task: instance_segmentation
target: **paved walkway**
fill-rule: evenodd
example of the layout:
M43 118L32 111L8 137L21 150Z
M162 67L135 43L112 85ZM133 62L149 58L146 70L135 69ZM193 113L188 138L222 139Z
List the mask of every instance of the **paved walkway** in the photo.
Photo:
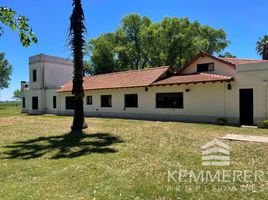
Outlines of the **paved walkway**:
M228 134L226 136L222 137L223 139L227 140L242 141L255 142L268 143L268 137L260 136L243 135L242 135Z

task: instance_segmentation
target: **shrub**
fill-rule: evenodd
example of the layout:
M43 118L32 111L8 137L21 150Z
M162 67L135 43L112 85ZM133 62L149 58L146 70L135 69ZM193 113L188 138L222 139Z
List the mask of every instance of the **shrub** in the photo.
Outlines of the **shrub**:
M268 127L268 120L264 120L263 123L265 127Z
M217 124L220 125L225 125L227 123L227 119L223 118L218 118L216 121Z

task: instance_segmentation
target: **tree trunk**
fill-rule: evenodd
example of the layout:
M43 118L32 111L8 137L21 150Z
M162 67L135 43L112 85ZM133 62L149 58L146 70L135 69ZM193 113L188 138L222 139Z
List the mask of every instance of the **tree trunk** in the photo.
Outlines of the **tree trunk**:
M74 104L74 113L73 124L71 128L74 130L82 130L83 128L87 128L87 124L84 121L83 96L84 98L83 81L83 50L85 42L83 36L84 31L85 33L84 19L84 15L81 3L81 0L73 0L73 12L70 18L71 25L70 26L70 31L71 41L70 41L73 53L73 60L74 68L73 75L74 73L73 80L73 84L72 93L75 97Z

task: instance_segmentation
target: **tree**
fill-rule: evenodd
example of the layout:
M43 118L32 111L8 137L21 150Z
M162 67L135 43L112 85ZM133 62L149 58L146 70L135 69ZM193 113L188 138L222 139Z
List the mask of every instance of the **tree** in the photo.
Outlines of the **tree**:
M104 34L100 36L96 39L94 40L92 39L89 44L89 48L91 51L91 61L93 69L93 74L98 74L114 72L116 71L116 62L114 58L115 54L114 48L115 44L115 34L111 33L107 33L109 34Z
M83 99L84 95L83 84L83 57L84 53L83 53L85 41L84 40L83 34L86 30L84 23L84 13L82 7L81 0L73 0L73 10L72 14L70 18L70 31L69 35L70 41L70 45L72 49L73 58L74 66L74 70L73 83L72 94L74 94L74 111L73 124L71 128L73 130L77 130L81 131L83 128L87 128L88 125L85 122L84 118Z
M14 91L13 94L13 99L18 100L16 101L21 100L22 96L22 91L19 89L18 89Z
M28 23L29 20L26 17L18 15L15 11L9 8L5 7L0 7L0 36L2 36L4 32L3 29L3 25L10 28L11 28L12 31L18 30L20 39L22 46L27 47L33 43L37 43L37 39L34 33ZM12 68L11 66L5 58L5 54L0 52L0 90L4 88L7 88L10 80L10 76L12 72Z
M204 27L203 25L201 32L202 32L202 36L206 39L206 44L204 49L203 49L206 53L210 54L217 53L221 52L224 48L226 48L229 43L226 39L226 34L223 29L216 30L209 26L205 25Z
M235 56L229 52L226 52L222 54L219 54L219 57L224 58L236 58L236 56Z
M95 72L98 73L104 73L116 71L139 69L150 67L165 66L167 65L177 69L181 67L201 51L204 51L210 54L219 53L229 44L226 34L222 29L215 29L206 25L202 26L198 21L191 22L188 18L175 18L165 17L162 21L154 23L147 17L143 17L136 14L130 14L122 19L121 24L114 32L104 34L95 39L90 40L89 44L90 48L88 48L91 55L91 62Z
M190 22L188 18L173 18L165 17L162 21L151 26L143 32L145 46L150 58L152 61L157 60L157 63L152 62L151 64L158 66L161 65L167 65L177 69L181 67L202 50L210 54L219 52L227 46L229 42L227 41L225 32L221 29L217 30L210 27L206 25L204 26L200 25L197 21Z
M116 44L115 51L118 56L118 61L119 67L126 69L142 69L148 65L149 58L145 51L144 51L142 43L141 33L144 28L150 26L152 22L151 21L148 17L141 17L140 15L136 14L130 14L122 19L121 24L121 26L117 29L115 34L116 36Z
M0 90L1 90L8 87L10 79L10 76L12 72L12 67L9 63L5 58L5 54L0 52Z
M259 39L256 43L256 50L259 55L262 56L262 57L264 60L266 56L264 51L265 49L265 47L266 45L268 49L268 35L264 35L261 39L260 37Z
M10 8L4 7L0 7L0 37L3 33L3 29L2 25L9 27L13 31L17 30L19 33L19 35L21 43L24 47L28 47L32 43L36 43L38 42L37 38L28 23L29 19L28 20L25 16L17 15L16 11L15 11Z

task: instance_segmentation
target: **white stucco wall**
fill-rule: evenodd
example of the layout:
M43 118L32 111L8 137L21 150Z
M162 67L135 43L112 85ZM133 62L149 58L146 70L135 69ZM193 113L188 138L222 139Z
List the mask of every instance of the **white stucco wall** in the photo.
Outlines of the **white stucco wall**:
M225 112L224 96L226 83L209 83L205 84L195 84L176 86L168 86L150 87L147 93L144 88L113 89L107 90L100 90L86 91L84 96L92 95L93 105L86 105L86 96L84 102L85 114L95 116L106 116L129 117L169 120L196 121L213 122L220 117L225 117L232 118L235 116L227 116ZM180 109L156 108L156 93L166 93L173 92L183 92L184 96L184 108ZM124 94L138 94L138 108L128 108L124 109ZM100 107L100 95L112 95L112 107L104 108ZM72 114L72 111L65 109L65 96L71 96L71 93L61 93L61 114ZM191 90L189 92L185 92L186 88Z
M45 90L41 89L33 89L31 90L26 90L22 93L22 97L25 97L25 108L22 108L22 112L26 112L30 114L41 114L45 113L46 103ZM32 97L38 97L38 110L33 110L32 107Z
M58 101L60 100L59 98L59 94L57 93L55 89L46 89L46 109L45 107L46 113L50 113L55 114L58 112L59 105ZM56 104L57 102L56 108L53 108L53 96L56 96Z
M239 98L239 89L244 88L253 88L254 97L253 102L254 100L254 119L255 123L261 120L268 119L268 106L267 108L268 102L268 97L267 99L268 93L268 84L267 86L268 78L268 63L256 63L254 64L238 65L237 68L236 80L236 84L237 98Z
M44 63L40 62L35 62L31 63L30 61L29 66L29 85L31 89L39 89L44 87L44 78L43 73L44 67L43 69ZM35 81L33 81L33 70L37 70L36 71L37 80Z
M53 96L57 96L57 95L56 90L65 83L72 79L72 75L73 67L72 61L69 61L65 59L52 56L42 55L44 54L38 54L40 55L33 56L29 58L29 89L23 91L22 94L25 98L26 104L25 108L22 108L22 112L27 112L30 114L55 113L57 113L59 106L55 109L53 107ZM32 110L32 97L37 95L38 99L38 110ZM37 80L33 82L33 70L36 70ZM60 98L57 97L57 104Z
M53 89L63 85L64 84L72 79L73 67L73 62L62 58L40 54L35 56L30 57L29 62L29 74L30 88L34 89L49 88L53 88ZM37 70L37 81L33 83L32 77L33 79L33 69Z
M73 64L71 63L64 64L64 63L49 62L45 62L44 65L44 87L47 88L56 88L63 85L67 82L71 80L73 75Z

